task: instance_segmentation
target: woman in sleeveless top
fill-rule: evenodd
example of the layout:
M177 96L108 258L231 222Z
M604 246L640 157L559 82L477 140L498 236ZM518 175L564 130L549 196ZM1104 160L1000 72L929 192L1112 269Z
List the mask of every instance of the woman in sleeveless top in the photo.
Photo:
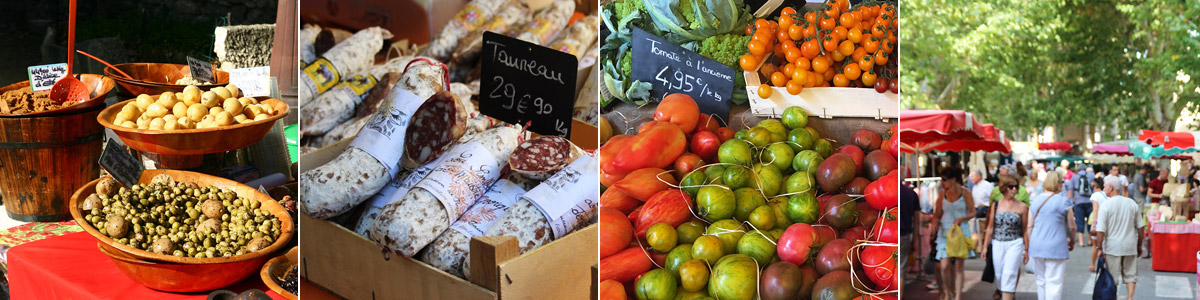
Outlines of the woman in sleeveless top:
M1028 206L1015 198L1018 191L1019 183L1012 175L1000 176L999 188L1003 196L1001 200L994 204L988 215L988 220L984 240L991 242L993 254L992 259L994 267L997 288L1002 292L1002 300L1013 300L1021 265L1027 258L1024 252L1026 242L1025 223L1028 218ZM987 247L983 247L983 252L980 257L987 257Z
M961 296L963 280L963 259L948 257L947 252L946 234L952 225L962 226L963 222L971 219L974 215L973 211L974 203L971 193L962 186L962 171L956 168L951 167L943 170L941 184L943 191L935 205L933 218L940 222L930 222L931 232L938 232L936 257L939 261L941 291L940 298L945 299L961 300Z
M1044 192L1031 199L1029 209L1031 213L1025 229L1028 243L1026 251L1035 272L1038 295L1039 300L1051 299L1053 300L1062 299L1063 283L1066 262L1069 257L1069 253L1075 246L1075 235L1070 233L1075 231L1073 219L1073 201L1062 194L1063 176L1056 172L1048 172L1044 182Z

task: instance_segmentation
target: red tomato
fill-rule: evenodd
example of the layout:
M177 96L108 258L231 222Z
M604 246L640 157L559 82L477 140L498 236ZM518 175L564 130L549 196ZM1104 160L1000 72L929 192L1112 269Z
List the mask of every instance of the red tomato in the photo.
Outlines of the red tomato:
M647 229L653 225L659 223L666 223L675 227L693 218L690 209L692 203L688 195L681 190L677 189L668 189L655 194L641 207L635 222L635 234L638 236L644 236Z
M868 232L867 228L860 226L856 226L845 230L840 237L840 238L849 240L853 241L866 240L867 238Z
M638 276L650 270L653 266L652 262L643 249L636 247L632 247L623 250L615 254L600 260L599 267L599 281L611 280L619 282L631 282Z
M599 204L601 208L612 208L620 211L624 214L629 214L639 206L642 205L642 201L632 197L625 193L622 189L614 187L608 187L602 194L599 200Z
M695 101L689 96L685 94L670 94L663 99L658 105L652 119L661 122L669 122L675 124L686 134L691 133L696 127L699 115L699 108Z
M615 174L626 173L645 168L666 168L680 155L686 150L687 144L686 136L679 127L672 123L656 122L656 123L643 126L642 130L635 136L629 140L627 145L618 151L610 163L601 165L604 170ZM699 116L694 111L691 116ZM610 139L609 144L613 143Z
M897 275L898 247L889 245L868 245L862 250L860 259L867 277L878 287L883 290L896 290L899 286L899 278Z
M735 131L729 128L725 127L719 127L715 132L720 139L723 144L726 141L735 137L736 133Z
M700 166L705 164L705 161L698 155L694 153L684 153L674 162L674 172L678 178L682 178L688 173Z
M598 287L599 291L599 300L629 300L623 285L619 282L611 279L600 282Z
M802 223L796 223L789 226L780 237L777 243L777 253L780 259L797 265L803 265L810 255L814 242L817 238L817 234L813 227L808 224Z
M884 243L891 243L893 244L898 243L899 231L898 224L899 226L899 221L893 218L889 220L888 216L883 218L877 219L871 230L870 235L872 240Z
M657 168L643 168L630 173L614 185L614 187L620 188L627 194L640 200L645 201L658 192L668 189L671 185L675 185L678 183L671 174L663 169Z
M620 211L613 208L604 207L599 210L598 214L599 226L598 224L600 252L601 258L607 257L623 250L633 237L633 229L631 224L625 215Z
M877 210L885 210L889 208L898 206L899 202L898 194L899 184L899 178L889 174L867 185L864 197L867 203Z
M715 162L717 157L717 153L723 141L716 133L708 131L701 131L692 135L689 150L697 155L705 161L710 162Z
M633 136L625 135L615 135L608 140L605 144L600 147L597 155L603 172L617 179L611 182L614 183L629 172L618 172L612 165L613 162L618 153L623 149L633 140ZM605 186L611 186L611 184L605 184Z
M703 113L699 113L696 132L703 131L714 131L721 126L719 120L711 115Z

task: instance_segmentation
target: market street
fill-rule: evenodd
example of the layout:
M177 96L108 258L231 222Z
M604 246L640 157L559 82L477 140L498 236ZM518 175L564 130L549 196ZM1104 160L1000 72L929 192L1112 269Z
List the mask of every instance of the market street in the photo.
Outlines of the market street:
M1138 259L1138 284L1135 291L1135 299L1196 299L1196 275L1182 272L1158 272L1151 270L1151 259ZM1063 299L1092 299L1095 274L1088 271L1089 248L1073 250L1067 265L1064 286ZM994 284L979 281L985 265L984 261L977 259L971 259L966 261L965 270L963 299L990 299L994 291ZM904 299L937 299L936 291L927 289L928 280L917 280L915 274L909 274L906 278L906 286ZM1034 274L1023 271L1018 282L1016 294L1016 299L1036 299L1037 288ZM1125 299L1126 292L1124 284L1118 284L1118 299Z

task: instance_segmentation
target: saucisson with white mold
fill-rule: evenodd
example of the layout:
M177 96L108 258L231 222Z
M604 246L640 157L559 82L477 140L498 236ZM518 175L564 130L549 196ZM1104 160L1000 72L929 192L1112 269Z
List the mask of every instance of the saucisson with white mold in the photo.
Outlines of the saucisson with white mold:
M453 220L457 220L463 211L475 202L499 176L511 153L516 148L522 129L509 126L500 126L465 139L454 146L429 174L412 188L399 200L385 206L378 216L369 234L372 240L389 249L410 257L427 245L448 228Z
M548 48L575 55L580 61L590 46L594 44L599 30L599 20L596 16L592 15L577 20L569 27L565 31L561 32L555 40L548 45Z
M598 162L590 156L585 155L575 160L569 166L524 194L519 201L510 208L501 219L492 225L482 236L513 236L518 238L518 246L522 254L533 250L565 235L586 224L596 213L599 193L598 174ZM463 264L463 272L469 276L470 264L468 259Z
M393 203L401 199L416 183L425 178L434 167L440 162L440 157L439 159L417 168L410 170L403 171L392 179L388 184L372 197L367 202L358 222L354 229L355 232L365 237L370 238L369 233L380 213L386 205Z
M450 226L450 230L444 232L418 254L418 259L430 265L459 277L463 277L461 267L464 259L469 256L470 251L469 246L471 238L481 235L496 221L525 193L525 189L505 179L500 179Z
M313 62L303 68L300 77L298 100L302 107L319 95L331 89L339 83L342 77L357 73L368 68L374 64L374 55L381 49L383 40L392 37L390 32L379 27L371 27L359 31L345 41L334 46Z
M378 99L389 90L385 76L391 72L404 72L404 68L414 61L413 57L392 59L387 63L373 66L353 76L343 79L338 86L319 96L300 108L303 117L300 121L301 134L308 136L321 135L353 117L356 108L376 93ZM439 71L438 65L427 64L416 64L404 75L415 76L422 74L427 74L426 71ZM373 99L371 105L377 105L380 101ZM383 78L385 84L380 84Z
M431 161L441 155L445 150L449 146L466 132L469 113L457 97L449 93L443 93L426 101L412 116L412 125L407 128L404 149L407 157L404 161L404 166L410 168L422 165Z
M525 41L540 45L546 45L566 26L575 10L575 1L554 1L548 6L538 11L530 22L525 25L521 32L516 38Z
M521 143L513 153L509 160L510 169L531 179L538 180L545 180L564 168L582 154L582 150L578 150L571 142L564 138L556 136L540 136Z
M316 60L317 55L314 44L322 29L318 26L313 24L305 24L298 34L300 65L303 66L308 64Z
M403 157L402 147L405 143L405 129L411 125L410 118L425 102L454 96L445 91L444 81L437 76L428 73L440 73L444 75L444 70L428 70L424 65L439 67L440 63L426 60L415 61L405 73L403 85L399 84L392 90L384 104L385 108L376 112L346 150L331 162L301 174L299 181L303 197L301 201L304 212L316 218L324 219L344 213L378 192L399 170L399 163Z
M464 37L486 22L505 5L514 5L520 2L515 0L472 0L449 21L423 51L420 55L429 56L444 61L449 59L456 47Z
M531 17L530 9L522 2L521 2L514 5L509 5L485 24L477 28L464 38L458 45L454 51L452 57L452 62L458 65L473 65L478 59L483 47L483 36L485 32L502 32L513 26L517 26L525 23L529 21Z

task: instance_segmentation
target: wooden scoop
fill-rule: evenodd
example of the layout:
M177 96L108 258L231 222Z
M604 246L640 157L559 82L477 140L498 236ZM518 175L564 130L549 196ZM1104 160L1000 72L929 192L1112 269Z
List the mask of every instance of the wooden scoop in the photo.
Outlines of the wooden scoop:
M51 100L57 103L80 103L89 99L90 89L78 79L73 76L73 59L75 51L74 47L76 16L76 4L77 0L70 0L69 5L68 59L67 66L67 75L55 83L52 87L49 95Z

